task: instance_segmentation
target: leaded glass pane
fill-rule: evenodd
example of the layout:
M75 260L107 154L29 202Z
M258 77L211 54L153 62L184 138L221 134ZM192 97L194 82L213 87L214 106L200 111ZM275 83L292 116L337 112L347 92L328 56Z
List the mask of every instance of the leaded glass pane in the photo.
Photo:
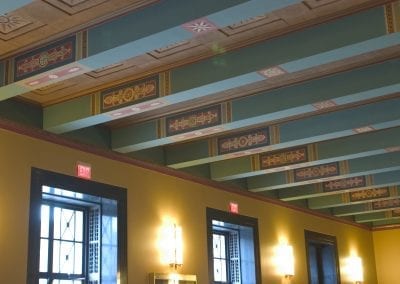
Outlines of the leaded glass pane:
M225 235L215 234L213 236L213 254L214 258L225 258Z
M75 211L75 241L81 242L83 239L83 212L81 211Z
M75 243L75 251L74 256L75 254L74 265L74 274L81 274L82 272L83 251L83 245L80 243Z
M47 205L42 205L41 208L41 237L44 238L48 238L49 234L49 217L50 207Z
M46 239L41 239L40 242L40 252L39 271L41 272L48 272L48 245L49 241Z
M61 235L60 239L65 240L74 240L75 222L75 215L73 210L67 209L62 208L61 210L60 225L60 231Z
M226 282L227 280L226 261L227 260L221 259L214 259L214 281L221 282Z

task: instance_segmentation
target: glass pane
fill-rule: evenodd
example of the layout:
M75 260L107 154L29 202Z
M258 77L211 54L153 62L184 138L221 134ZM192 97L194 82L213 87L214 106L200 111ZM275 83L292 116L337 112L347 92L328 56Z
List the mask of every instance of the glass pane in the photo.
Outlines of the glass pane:
M76 226L75 227L75 241L83 241L83 212L81 211L76 211L75 218L75 222Z
M47 279L39 279L39 284L48 284L48 283Z
M53 272L55 273L59 273L60 271L60 242L58 241L53 241Z
M61 212L61 208L57 207L56 206L53 210L54 227L54 231L53 234L55 239L60 239L60 226Z
M48 205L42 205L41 208L41 237L46 238L48 238L49 234L49 211L50 209Z
M226 262L225 260L218 259L214 259L214 281L222 282L226 282L227 281Z
M65 240L74 240L75 222L75 211L73 210L62 208L61 210L60 229L61 235L60 239Z
M75 243L62 241L60 246L59 261L59 272L62 273L67 273L72 274L73 272L74 252L74 244Z
M48 272L48 240L46 239L41 239L40 242L40 256L39 271L42 272Z
M80 243L75 243L75 251L74 256L75 254L74 265L74 269L73 273L76 274L82 274L82 270L83 254L83 245Z
M213 257L216 258L225 258L225 236L223 235L217 234L213 234Z

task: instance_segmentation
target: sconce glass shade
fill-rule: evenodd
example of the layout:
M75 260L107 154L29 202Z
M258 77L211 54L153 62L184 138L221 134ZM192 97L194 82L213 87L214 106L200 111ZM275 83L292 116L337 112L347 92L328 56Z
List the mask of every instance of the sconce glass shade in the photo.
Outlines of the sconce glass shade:
M277 250L277 260L278 270L281 275L285 277L290 277L294 276L294 262L293 247L289 245L285 244L280 244Z
M182 231L181 227L174 224L168 224L163 226L162 235L162 262L169 265L175 269L183 264L183 250Z
M348 260L348 267L351 279L354 283L362 283L364 279L363 278L363 269L362 260L360 257L356 256L350 256Z

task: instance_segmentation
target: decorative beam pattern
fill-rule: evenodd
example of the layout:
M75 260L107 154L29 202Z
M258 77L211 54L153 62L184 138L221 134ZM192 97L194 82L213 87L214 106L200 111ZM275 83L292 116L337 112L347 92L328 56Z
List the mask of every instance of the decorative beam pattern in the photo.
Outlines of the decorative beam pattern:
M289 201L300 200L309 198L309 201L308 201L310 208L324 208L331 207L335 206L340 203L343 202L341 194L350 191L347 189L342 189L335 191L328 192L324 192L321 184L309 184L303 186L288 188L280 189L276 191L276 195L283 201ZM358 189L375 188L382 187L400 185L400 171L397 170L385 172L364 176L364 178L366 181L366 187L354 188L354 190ZM333 195L336 198L331 199ZM349 199L347 196L347 202Z
M324 182L323 187L323 191L330 192L336 189L343 188L347 189L365 185L364 179L358 176L364 175L400 170L400 152L388 153L374 156L355 159L348 161L344 161L337 163L331 163L320 166L316 166L293 170L280 173L273 173L266 175L247 178L247 182L248 190L254 192L292 187L306 184ZM339 176L346 179L338 181L335 181Z

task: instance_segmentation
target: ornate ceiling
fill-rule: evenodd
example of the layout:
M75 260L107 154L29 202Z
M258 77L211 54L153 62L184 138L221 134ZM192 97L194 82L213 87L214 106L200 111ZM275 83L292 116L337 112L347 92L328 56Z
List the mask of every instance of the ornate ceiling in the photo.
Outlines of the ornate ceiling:
M204 0L200 1L56 0L31 1L27 0L2 0L0 4L0 116L88 144L122 153L130 157L173 168L241 190L284 201L293 205L340 217L350 221L373 227L400 224L400 2L387 0Z

